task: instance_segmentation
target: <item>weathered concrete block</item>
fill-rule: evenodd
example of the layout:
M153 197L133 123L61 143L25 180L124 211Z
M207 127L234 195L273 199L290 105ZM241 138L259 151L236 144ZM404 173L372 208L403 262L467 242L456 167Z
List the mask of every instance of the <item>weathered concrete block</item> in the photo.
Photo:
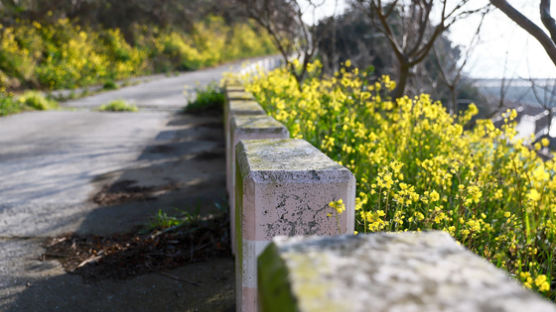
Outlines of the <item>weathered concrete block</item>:
M445 232L407 232L403 233L381 233L353 236L343 236L331 238L289 238L285 237L275 238L258 259L258 280L261 311L350 311L354 312L365 311L459 311L463 312L482 311L556 311L555 306L534 293L525 289L503 271L462 247Z
M231 148L227 152L229 153L228 157L230 172L227 176L227 183L232 191L235 189L235 173L236 175L235 147L240 140L265 139L284 139L289 138L289 132L284 125L267 115L236 115L231 118L230 132L231 136ZM231 238L235 237L235 192L231 191L229 194L229 198L231 233ZM232 239L232 250L235 254L235 240Z
M229 165L230 156L233 151L231 148L231 144L230 123L232 117L238 115L265 115L266 113L262 107L256 102L251 100L233 100L227 100L224 109L224 123L226 146L226 173L228 177L231 173L231 168ZM227 182L227 188L228 194L230 197L232 193L231 184Z
M254 96L249 92L247 92L243 90L240 91L236 90L229 90L226 92L226 96L228 101L239 100L255 100Z
M227 92L246 92L244 88L241 84L229 84L225 87L226 91Z
M332 235L353 232L354 222L355 179L349 170L336 163L306 141L293 139L275 139L273 140L254 140L240 141L236 148L237 169L236 176L236 288L236 305L239 311L256 311L257 303L257 257L271 240L276 235ZM344 200L346 209L340 216L329 205L330 201Z

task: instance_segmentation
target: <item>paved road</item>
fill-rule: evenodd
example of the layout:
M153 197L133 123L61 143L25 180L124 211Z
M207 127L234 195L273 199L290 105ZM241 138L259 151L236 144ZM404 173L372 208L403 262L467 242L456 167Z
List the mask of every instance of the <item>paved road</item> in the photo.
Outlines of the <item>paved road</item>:
M228 71L237 70L239 66L236 64L231 65L226 65L205 70L181 74L176 76L166 77L158 75L152 77L150 81L136 85L123 88L114 91L102 93L89 97L66 102L65 106L80 108L85 108L94 109L115 99L122 99L143 109L164 110L177 110L183 107L186 102L185 97L193 98L195 88L206 85L208 83L215 81L215 77L220 77L224 71Z
M191 303L168 290L177 288L176 281L148 275L124 282L103 282L93 286L83 283L79 277L66 274L57 261L39 261L44 238L67 232L105 234L117 231L123 232L139 224L143 224L159 209L181 208L200 200L224 200L224 161L220 156L203 159L203 155L223 155L223 141L219 118L176 115L175 111L186 105L183 90L218 80L223 72L237 69L239 65L225 66L153 80L149 82L69 102L65 106L79 108L71 111L32 112L0 118L0 311L106 311L113 310L148 311L169 300L176 306L167 310L178 310ZM107 187L118 183L154 189L156 200L146 200L130 203L98 204L90 199ZM141 107L138 113L109 113L97 112L93 109L114 99L124 99ZM210 263L221 270L210 273L231 270L231 263ZM182 269L174 274L192 274L191 269Z
M65 105L70 107L94 109L115 99L122 99L145 110L178 110L185 105L185 98L193 99L196 87L203 86L214 81L216 77L220 77L223 72L249 70L249 64L254 65L254 62L239 62L204 70L186 73L171 77L166 77L162 75L158 75L147 77L148 82L120 89L115 91L103 93L93 96L72 101L66 102ZM276 66L280 58L275 56L268 58L257 58L256 61L261 60L261 65L269 67Z

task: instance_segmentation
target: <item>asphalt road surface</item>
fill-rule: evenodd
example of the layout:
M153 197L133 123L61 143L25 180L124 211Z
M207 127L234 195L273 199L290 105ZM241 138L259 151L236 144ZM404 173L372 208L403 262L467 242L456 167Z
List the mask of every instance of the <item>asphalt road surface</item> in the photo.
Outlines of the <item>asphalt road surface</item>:
M184 288L191 287L178 281L151 274L124 281L104 281L93 284L85 282L78 276L67 274L56 260L42 261L38 259L44 251L44 238L70 232L99 235L127 231L140 224L144 224L158 210L186 206L200 200L224 200L224 159L218 156L203 160L203 155L223 155L222 129L218 127L219 119L208 116L200 117L179 115L175 112L185 105L184 89L191 93L194 88L220 79L224 72L238 69L240 65L234 64L168 77L159 76L148 82L64 103L67 110L25 113L0 118L0 311L173 311L202 310L209 307L200 299L212 296L213 311L230 304L229 298L233 298L233 283L216 278L214 283L205 283L193 292ZM128 203L98 204L91 199L104 187L118 182L157 190L156 199ZM201 279L211 279L212 274L233 276L231 260L216 260L198 267L192 266L174 271L173 275ZM134 113L119 113L99 112L94 109L115 99L123 99L139 107L141 111Z

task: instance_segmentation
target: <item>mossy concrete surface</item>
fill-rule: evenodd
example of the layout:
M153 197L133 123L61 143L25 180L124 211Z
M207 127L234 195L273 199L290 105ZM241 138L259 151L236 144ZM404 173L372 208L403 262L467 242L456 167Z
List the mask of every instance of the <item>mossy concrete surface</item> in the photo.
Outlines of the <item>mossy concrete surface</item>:
M229 110L232 116L237 114L241 115L260 114L266 114L260 105L256 101L250 100L230 100L229 103ZM227 117L231 119L231 116Z
M226 172L227 176L231 176L231 170L230 163L232 150L231 133L230 126L232 117L242 115L267 115L263 109L257 102L250 100L227 100L224 109L224 127L226 146ZM227 179L227 189L229 195L232 191L231 187L231 183Z
M231 171L227 176L227 185L229 185L231 190L235 190L235 174L236 170L235 161L235 147L240 140L267 139L284 139L289 137L289 131L279 122L267 115L236 115L231 118L230 132L231 136L231 140L230 149L226 151L228 155L228 162L227 167ZM231 237L235 237L235 191L231 191L229 194L230 224ZM235 240L232 240L232 250L235 254Z
M228 101L237 100L254 100L254 96L249 92L247 92L243 90L233 89L233 88L227 90L226 94Z
M229 199L230 199L229 204L232 228L234 227L234 214L233 209L234 205L234 201L233 197L234 191L232 187L234 178L234 174L232 170L234 148L233 148L231 124L233 116L266 116L266 113L262 107L255 101L251 93L244 91L243 87L233 83L226 87L226 102L224 106L224 126L226 150L226 187ZM235 254L235 244L233 239L232 242L232 250Z
M273 237L280 235L292 236L299 235L332 235L353 233L354 223L355 180L350 171L332 160L306 141L293 139L265 139L263 140L244 140L239 142L236 148L237 169L236 206L236 280L239 284L236 291L241 292L236 302L241 311L256 311L257 303L257 258ZM340 215L328 204L339 199L344 201L346 210Z
M521 286L503 271L461 246L445 232L406 232L402 233L381 233L332 237L283 237L275 238L258 259L259 293L261 311L301 311L305 312L342 311L409 311L516 311L556 311L556 306Z

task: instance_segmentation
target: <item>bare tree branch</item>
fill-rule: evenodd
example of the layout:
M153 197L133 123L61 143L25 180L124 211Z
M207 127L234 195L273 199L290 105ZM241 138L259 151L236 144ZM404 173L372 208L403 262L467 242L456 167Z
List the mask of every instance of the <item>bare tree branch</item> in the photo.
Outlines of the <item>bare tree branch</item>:
M458 20L474 12L482 11L484 7L472 10L463 10L470 0L460 0L454 7L448 8L447 0L412 0L405 2L393 1L386 5L380 0L357 0L361 5L368 4L368 15L372 20L376 17L380 25L379 29L386 37L391 46L398 63L398 83L395 90L391 94L393 98L399 98L404 94L411 69L424 61L431 51L436 40ZM440 16L438 15L434 26L432 16L433 12L439 12ZM391 19L388 18L394 11L397 15ZM438 9L434 10L434 5L439 5Z
M535 38L543 47L554 64L556 66L556 46L552 38L545 33L542 29L516 9L505 0L490 0L491 3L499 9L507 16L513 21ZM544 0L549 2L549 0ZM542 8L542 1L541 6Z
M548 30L551 36L553 42L556 42L556 22L552 16L550 15L550 11L551 1L549 0L541 0L540 4L539 6L541 19L544 25Z

